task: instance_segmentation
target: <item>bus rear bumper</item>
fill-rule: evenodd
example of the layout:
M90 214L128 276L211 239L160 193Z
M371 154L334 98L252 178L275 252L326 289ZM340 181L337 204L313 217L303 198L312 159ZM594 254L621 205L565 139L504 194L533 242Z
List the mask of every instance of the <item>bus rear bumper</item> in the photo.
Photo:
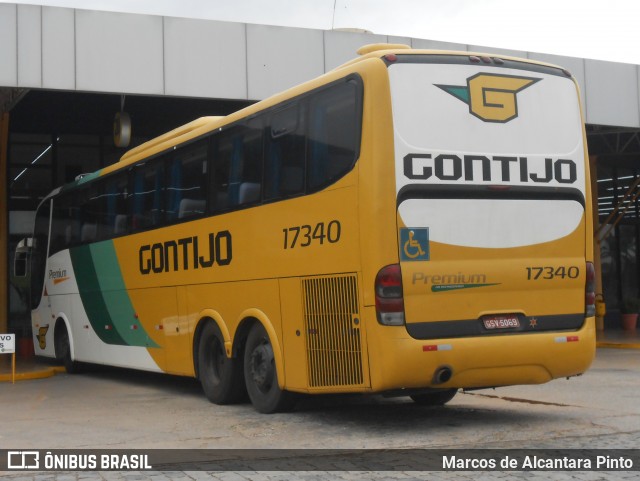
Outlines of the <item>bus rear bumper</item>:
M579 330L571 331L500 335L432 340L418 340L407 335L403 327L394 328L377 325L368 329L371 387L374 392L401 389L428 388L479 388L523 384L541 384L557 378L575 376L581 374L588 369L595 355L595 318L590 316ZM385 335L383 331L392 329L396 331L391 336ZM443 377L438 374L447 369L449 375Z

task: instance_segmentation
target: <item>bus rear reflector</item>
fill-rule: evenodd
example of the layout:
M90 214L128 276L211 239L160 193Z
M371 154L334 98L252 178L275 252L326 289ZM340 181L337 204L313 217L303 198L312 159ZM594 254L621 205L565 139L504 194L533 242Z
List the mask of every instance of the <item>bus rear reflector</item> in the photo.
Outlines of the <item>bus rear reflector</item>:
M594 264L590 262L586 262L586 273L585 296L585 311L586 317L591 317L595 315L595 286L596 276L595 271Z
M423 352L445 351L453 350L453 346L450 344L435 344L433 345L423 345Z
M384 267L378 272L375 282L375 289L376 309L378 321L384 325L403 325L405 321L404 316L404 306L401 271L399 264L393 264Z
M561 336L555 338L555 343L560 343L579 342L579 336Z

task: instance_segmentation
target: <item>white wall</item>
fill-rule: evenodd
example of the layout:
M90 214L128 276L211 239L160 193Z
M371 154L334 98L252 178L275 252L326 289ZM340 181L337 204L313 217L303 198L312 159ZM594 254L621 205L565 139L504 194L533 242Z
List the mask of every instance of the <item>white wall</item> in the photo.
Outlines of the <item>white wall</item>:
M320 75L324 73L323 32L318 30L289 28L259 25L247 25L247 49L248 99L262 99Z
M76 88L82 90L112 91L115 86L117 91L143 93L160 95L165 93L164 71L163 18L157 16L135 15L85 10L77 10L75 14Z
M230 23L167 17L164 21L164 59L165 95L187 95L199 97L238 98L247 99L246 24Z
M638 106L638 65L589 60L585 60L585 86L584 90L587 101L587 122L607 125L634 126L640 125L640 112Z
M191 19L0 3L0 87L19 87L138 94L259 100L328 71L354 57L356 48L369 43L405 43L417 48L475 51L523 57L553 63L567 68L576 78L581 87L587 123L640 128L640 98L639 66L486 47L372 34L314 30Z
M14 87L18 85L17 74L17 65L18 61L17 46L17 5L13 4L0 4L0 86Z
M42 70L43 86L54 89L75 90L76 86L75 64L76 60L75 35L75 10L45 7L42 10Z

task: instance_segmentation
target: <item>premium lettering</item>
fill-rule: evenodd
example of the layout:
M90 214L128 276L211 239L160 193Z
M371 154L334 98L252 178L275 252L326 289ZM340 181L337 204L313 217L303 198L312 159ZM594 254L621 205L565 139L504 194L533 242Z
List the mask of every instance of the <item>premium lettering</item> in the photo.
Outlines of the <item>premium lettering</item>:
M216 264L220 266L230 265L232 258L232 237L229 231L223 231L216 233L209 233L206 238L190 237L144 245L139 248L139 269L141 274L145 275L155 273L205 268L210 268Z
M59 268L54 270L50 269L48 274L48 278L51 279L62 279L67 277L67 271L64 269Z
M575 161L568 159L556 159L548 157L543 159L533 159L523 156L495 156L481 155L429 154L406 154L403 160L404 174L407 178L414 180L425 180L433 177L442 181L479 182L495 182L550 183L554 181L561 184L574 184L577 179L577 167ZM533 163L539 164L533 169Z
M412 283L417 284L421 283L426 284L430 283L435 284L461 284L482 283L486 283L486 274L464 274L460 272L456 274L427 275L421 272L414 272L412 278Z

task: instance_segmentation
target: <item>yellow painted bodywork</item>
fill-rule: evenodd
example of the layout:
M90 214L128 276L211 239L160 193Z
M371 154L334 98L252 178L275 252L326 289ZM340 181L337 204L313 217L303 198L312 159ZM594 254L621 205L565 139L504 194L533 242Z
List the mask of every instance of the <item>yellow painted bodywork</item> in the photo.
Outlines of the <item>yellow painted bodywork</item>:
M314 194L113 239L124 280L141 323L159 347L148 349L162 371L194 377L194 335L199 323L210 318L220 326L228 355L236 355L231 351L240 325L247 320L264 324L273 345L280 387L301 392L382 391L395 389L432 387L433 372L445 364L453 369L452 381L436 387L475 387L544 382L554 378L575 375L585 371L593 359L595 341L594 318L589 318L577 334L579 342L561 343L555 340L560 334L553 332L502 337L489 336L427 341L411 338L404 326L382 326L377 322L373 287L376 274L383 266L399 262L392 114L387 69L378 52L372 52L317 79L224 118L206 118L146 144L125 155L120 163L103 170L101 176L134 164L185 141L194 139L275 104L356 72L365 84L360 158L351 172L327 189ZM347 273L357 275L364 378L359 387L310 387L301 295L301 277ZM140 268L140 246L198 237L202 255L207 255L206 240L210 234L229 231L234 248L230 264L165 272L142 274ZM553 258L558 250L575 253L575 262L592 261L590 197L588 193L584 221L569 237L529 248L533 253L517 252L518 258ZM341 241L284 249L284 231L289 227L335 221L341 222ZM490 253L432 243L432 252L440 258L450 258L453 273L470 264L480 269L504 256L503 249ZM446 308L446 318L466 317L478 296L492 296L490 291L452 293L459 302L431 306L426 318L438 319ZM562 313L563 290L557 290L540 312ZM520 286L512 308L519 311L519 304L533 305L535 292ZM427 352L422 348L428 344L450 344L450 350ZM583 275L569 288L584 291ZM435 52L403 50L399 54L422 54ZM405 302L422 302L410 294ZM581 245L585 250L573 252Z

